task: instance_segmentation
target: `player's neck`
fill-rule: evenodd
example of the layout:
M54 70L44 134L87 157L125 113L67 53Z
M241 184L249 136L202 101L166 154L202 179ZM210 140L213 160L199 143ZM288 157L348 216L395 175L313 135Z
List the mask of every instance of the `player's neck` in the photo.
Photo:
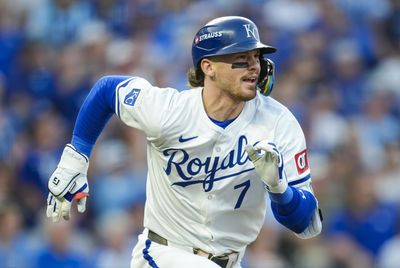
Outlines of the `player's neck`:
M240 114L244 107L246 101L236 101L232 98L226 94L221 91L208 87L204 87L202 94L204 108L208 116L214 119L222 122L228 120L236 118Z

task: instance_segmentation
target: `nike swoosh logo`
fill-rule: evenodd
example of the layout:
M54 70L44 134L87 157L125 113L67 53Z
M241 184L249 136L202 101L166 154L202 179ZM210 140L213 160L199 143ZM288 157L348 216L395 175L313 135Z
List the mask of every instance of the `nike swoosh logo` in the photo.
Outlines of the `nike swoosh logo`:
M187 138L183 138L182 134L179 138L179 142L181 142L181 143L189 141L197 138L198 136L191 137Z

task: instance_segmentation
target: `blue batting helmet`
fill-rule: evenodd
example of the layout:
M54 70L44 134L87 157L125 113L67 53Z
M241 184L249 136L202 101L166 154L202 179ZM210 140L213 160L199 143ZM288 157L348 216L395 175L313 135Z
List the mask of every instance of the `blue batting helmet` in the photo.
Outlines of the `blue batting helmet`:
M195 35L192 46L192 57L194 66L197 67L200 60L206 57L219 55L223 55L247 51L255 49L260 49L260 53L263 54L274 53L277 48L263 44L260 40L257 26L250 20L246 18L238 16L227 16L214 19L209 22L200 29Z

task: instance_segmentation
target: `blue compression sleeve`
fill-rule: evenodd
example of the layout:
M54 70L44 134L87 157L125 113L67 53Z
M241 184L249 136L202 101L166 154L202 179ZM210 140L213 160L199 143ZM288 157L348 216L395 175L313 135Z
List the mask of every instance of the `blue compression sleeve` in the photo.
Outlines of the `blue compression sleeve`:
M293 194L294 196L293 190L291 186L288 186L285 192L281 194L274 193L268 192L271 200L272 201L279 204L284 205L285 205L292 201L293 199Z
M104 127L115 111L115 90L117 85L121 82L129 78L125 76L106 76L97 81L97 82L93 87L83 104L80 110L74 127L72 140L71 143L76 149L78 151L89 157L96 141Z
M291 230L297 233L303 232L308 226L317 204L314 195L308 191L298 189L292 186L288 186L288 189L282 194L277 194L269 193L271 200L271 207L274 215L277 221Z

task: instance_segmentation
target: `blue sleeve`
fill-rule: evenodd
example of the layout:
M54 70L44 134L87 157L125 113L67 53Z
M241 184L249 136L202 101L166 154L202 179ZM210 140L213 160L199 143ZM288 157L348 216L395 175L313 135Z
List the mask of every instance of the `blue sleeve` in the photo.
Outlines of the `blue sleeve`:
M285 193L281 194L276 194L270 193L272 211L277 221L294 232L299 233L303 232L308 226L310 222L312 216L316 208L317 204L316 200L314 196L311 192L304 190L298 189L292 186L288 186L288 188Z
M129 78L126 76L105 76L97 81L91 90L83 104L80 110L74 127L72 140L71 143L76 149L78 151L89 157L96 141L108 121L115 112L115 89L119 83Z

